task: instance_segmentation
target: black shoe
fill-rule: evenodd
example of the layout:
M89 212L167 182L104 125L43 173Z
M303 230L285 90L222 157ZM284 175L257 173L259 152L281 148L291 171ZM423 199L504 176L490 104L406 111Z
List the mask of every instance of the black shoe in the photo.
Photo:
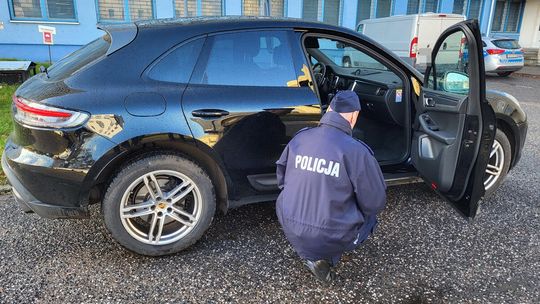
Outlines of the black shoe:
M331 266L326 260L319 260L314 262L309 260L304 260L304 264L317 279L323 282L328 283L332 282L335 278L335 273L332 271Z

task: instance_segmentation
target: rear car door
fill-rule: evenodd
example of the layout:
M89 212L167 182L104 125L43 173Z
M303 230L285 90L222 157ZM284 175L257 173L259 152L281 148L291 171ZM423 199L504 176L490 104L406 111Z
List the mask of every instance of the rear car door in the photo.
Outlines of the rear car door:
M478 203L485 191L483 180L496 130L494 113L485 96L485 77L481 36L477 21L469 20L453 25L443 33L435 45L431 57L431 63L426 72L424 84L419 97L415 104L416 111L411 155L413 164L424 179L432 188L449 201L465 216L474 218L478 209Z
M231 199L278 191L275 173L275 164L289 140L299 130L305 127L317 125L321 115L321 108L316 94L309 86L311 80L306 66L301 63L301 52L292 31L285 29L266 29L225 32L209 35L203 47L188 87L185 91L182 100L183 109L194 137L202 144L213 150L222 162L234 186L234 193L230 193Z

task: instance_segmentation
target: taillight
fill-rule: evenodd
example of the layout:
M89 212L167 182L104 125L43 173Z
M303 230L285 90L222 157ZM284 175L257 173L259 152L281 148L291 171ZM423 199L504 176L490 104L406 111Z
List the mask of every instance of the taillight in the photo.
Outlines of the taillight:
M411 40L410 47L410 52L409 57L412 58L416 58L417 54L418 38L419 37L415 37Z
M489 55L498 55L504 53L505 51L501 49L488 49L486 50Z
M80 126L86 122L89 117L89 115L85 113L57 108L28 100L14 95L13 100L14 108L13 108L15 120L25 125L36 127L49 128L72 128Z

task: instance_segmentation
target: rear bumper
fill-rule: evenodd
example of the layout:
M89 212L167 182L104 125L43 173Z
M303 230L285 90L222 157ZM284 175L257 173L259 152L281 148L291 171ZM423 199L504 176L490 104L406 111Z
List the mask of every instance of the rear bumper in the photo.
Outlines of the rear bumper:
M22 184L13 171L13 170L9 165L4 152L1 159L2 168L9 182L12 187L15 198L20 207L26 213L34 212L40 216L46 218L88 218L89 214L88 209L83 207L75 207L54 205L41 202Z
M510 71L514 72L519 70L523 68L523 66L499 66L493 71L500 72L510 72Z
M524 61L511 62L505 63L506 62L502 62L495 56L486 56L485 59L485 71L488 72L514 72L519 70L523 68L524 64Z

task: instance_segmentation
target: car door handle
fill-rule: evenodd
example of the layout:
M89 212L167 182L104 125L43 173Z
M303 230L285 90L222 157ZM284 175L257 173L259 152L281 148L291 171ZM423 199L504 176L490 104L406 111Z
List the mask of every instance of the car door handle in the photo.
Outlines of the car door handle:
M431 97L424 97L424 103L426 107L435 107L436 104L434 99Z
M230 114L228 111L217 109L198 109L200 110L196 110L192 111L192 115L196 117L208 118L221 117L226 116Z

